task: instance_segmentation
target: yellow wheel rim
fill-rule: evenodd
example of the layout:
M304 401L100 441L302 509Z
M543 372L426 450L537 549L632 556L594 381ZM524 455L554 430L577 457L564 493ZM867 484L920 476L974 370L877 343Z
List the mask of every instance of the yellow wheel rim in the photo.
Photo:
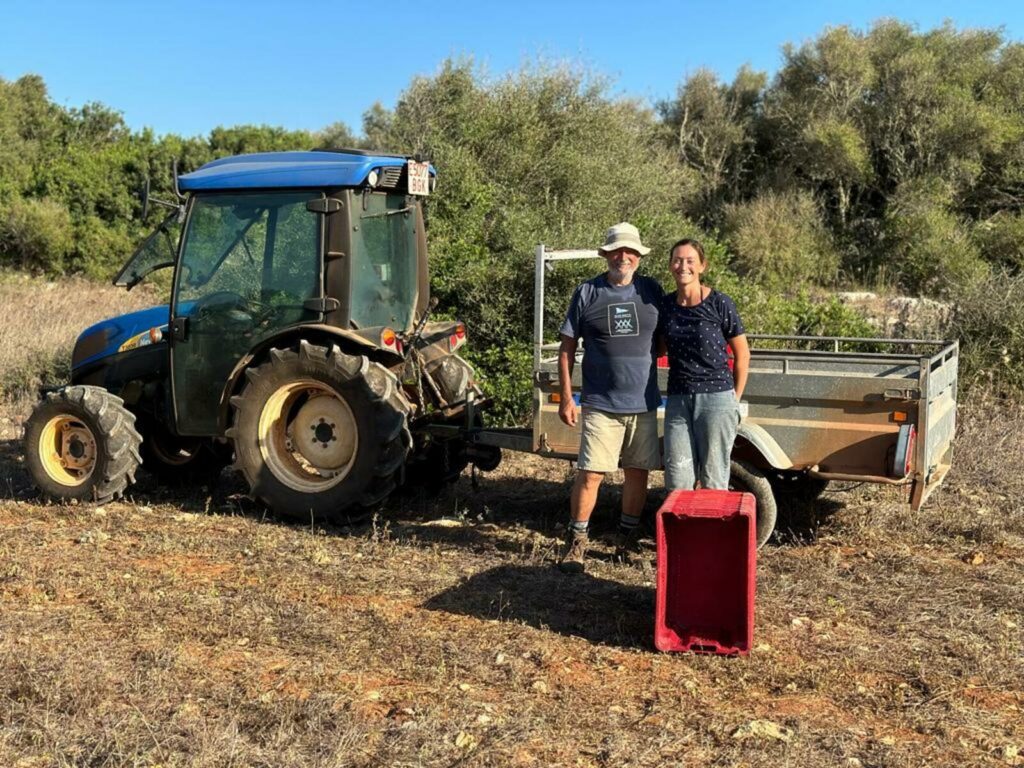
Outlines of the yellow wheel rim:
M358 448L358 430L352 410L344 398L327 385L312 379L303 379L284 385L271 394L263 406L258 423L258 442L263 461L277 479L292 489L305 493L315 493L333 487L346 477L354 464Z
M38 453L41 465L49 477L56 482L67 487L79 487L91 477L96 465L97 449L95 436L86 424L73 416L62 415L51 418L42 430L38 446Z

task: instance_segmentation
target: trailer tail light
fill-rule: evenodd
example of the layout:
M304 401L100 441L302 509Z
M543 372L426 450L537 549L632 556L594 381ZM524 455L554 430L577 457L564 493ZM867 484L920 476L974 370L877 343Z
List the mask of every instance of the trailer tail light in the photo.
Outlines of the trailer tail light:
M912 468L914 450L916 442L916 427L912 424L903 424L899 430L891 473L894 477L901 478L907 477L910 473Z
M466 343L466 330L464 324L460 323L456 325L454 332L449 336L449 343L450 351L454 352L458 348Z
M380 338L382 347L400 354L402 353L402 344L395 331L389 328L385 328L382 332Z
M150 342L154 344L158 343L162 340L163 336L162 331L160 327L155 327L150 329L149 334Z

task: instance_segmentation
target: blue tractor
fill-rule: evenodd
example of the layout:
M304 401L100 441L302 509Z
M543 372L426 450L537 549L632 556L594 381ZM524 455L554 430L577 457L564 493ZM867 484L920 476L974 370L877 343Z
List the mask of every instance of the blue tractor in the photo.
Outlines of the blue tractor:
M161 270L173 270L170 304L109 319L84 330L74 346L70 385L45 393L26 425L26 463L42 493L52 498L103 501L124 495L140 466L168 482L206 482L230 463L246 478L252 496L287 517L345 522L362 516L402 482L437 484L456 476L471 461L487 471L500 461L498 449L466 444L452 424L474 425L485 402L470 366L455 353L467 340L463 323L432 322L423 203L437 181L433 166L416 158L390 154L321 150L244 155L217 160L176 179L177 202L160 202L173 210L128 261L113 282L128 289Z

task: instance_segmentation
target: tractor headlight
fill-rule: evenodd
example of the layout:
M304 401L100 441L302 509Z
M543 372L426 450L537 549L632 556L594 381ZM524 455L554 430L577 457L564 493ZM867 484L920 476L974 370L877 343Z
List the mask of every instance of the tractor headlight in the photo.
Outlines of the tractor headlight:
M368 175L367 182L370 187L375 187L379 184L380 176L377 170L371 170Z

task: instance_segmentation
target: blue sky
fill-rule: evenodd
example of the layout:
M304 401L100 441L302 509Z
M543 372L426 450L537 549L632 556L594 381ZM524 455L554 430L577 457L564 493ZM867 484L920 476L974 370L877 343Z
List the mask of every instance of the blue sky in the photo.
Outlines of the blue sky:
M949 19L959 27L1002 27L1010 40L1024 40L1024 3L1008 0L981 2L943 0L776 2L745 0L656 3L645 0L570 2L522 0L512 3L403 1L300 3L222 0L162 2L8 0L0 4L0 77L11 81L29 72L43 75L54 101L70 107L97 100L122 112L131 128L151 127L158 133L205 134L218 125L267 124L316 130L341 119L358 132L363 111L377 100L390 108L415 74L433 75L446 57L470 56L495 77L534 61L570 61L612 78L614 92L654 102L672 96L680 80L700 67L709 67L728 80L743 63L774 73L781 60L781 45L814 38L825 26L847 24L863 29L882 16L896 17L927 30Z

